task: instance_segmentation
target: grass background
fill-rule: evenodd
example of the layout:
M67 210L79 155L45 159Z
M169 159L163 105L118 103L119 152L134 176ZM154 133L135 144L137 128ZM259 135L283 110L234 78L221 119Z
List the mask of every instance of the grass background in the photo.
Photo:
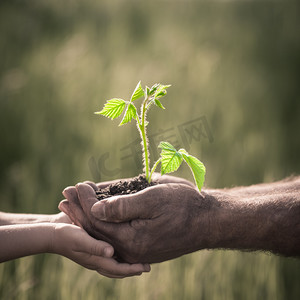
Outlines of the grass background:
M188 121L205 117L212 136L210 141L205 130L200 136L197 130L189 141L190 152L201 159L207 167L206 186L218 188L277 180L300 172L300 103L300 34L300 6L298 1L205 1L187 0L143 1L125 0L101 1L53 0L11 1L1 0L0 8L0 210L14 212L55 213L64 187L85 180L105 180L139 174L141 170L128 150L138 136L134 124L118 128L116 123L92 114L102 107L105 100L114 97L129 97L139 79L146 86L158 82L172 85L164 102L166 110L153 109L149 114L151 137L175 139L182 146L184 141L178 130L180 126ZM198 252L172 261L153 266L151 273L135 278L120 280L107 279L83 268L64 258L47 254L0 264L0 299L261 299L299 299L300 260L279 257L269 254L217 250ZM192 179L188 169L183 167L176 175Z

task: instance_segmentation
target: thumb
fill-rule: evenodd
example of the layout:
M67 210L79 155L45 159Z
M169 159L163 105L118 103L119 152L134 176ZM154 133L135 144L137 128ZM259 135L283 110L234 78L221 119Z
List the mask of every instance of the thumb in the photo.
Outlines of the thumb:
M92 255L106 257L106 258L110 258L114 255L114 250L112 246L108 243L103 241L97 240L87 234L85 234L81 242L81 247L82 247L81 251Z
M153 205L158 201L157 193L155 193L155 187L151 187L144 190L134 194L115 196L102 200L94 204L91 209L91 212L94 217L102 221L117 222L125 222L130 220L139 219L146 219L151 218L151 214Z

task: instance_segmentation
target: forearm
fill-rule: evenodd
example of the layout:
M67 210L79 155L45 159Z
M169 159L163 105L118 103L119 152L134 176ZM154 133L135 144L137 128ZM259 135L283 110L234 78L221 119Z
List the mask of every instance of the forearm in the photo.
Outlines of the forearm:
M0 262L2 262L30 255L48 252L50 251L51 247L52 240L54 227L55 225L48 223L43 224L11 225L0 226L0 238L1 242L0 251Z
M248 187L223 190L207 190L205 198L210 200L212 204L211 211L210 225L212 237L212 248L220 248L250 250L264 250L288 256L300 256L300 189L299 178L285 182L281 182L263 185Z
M38 214L24 214L10 213L0 212L0 226L5 225L25 224L44 223L53 222L56 215Z
M224 189L224 190L233 194L240 196L242 195L244 199L246 197L245 196L268 195L282 193L296 192L300 193L300 176L291 176L280 181L268 183L255 184L255 185L248 186L232 187L234 188Z

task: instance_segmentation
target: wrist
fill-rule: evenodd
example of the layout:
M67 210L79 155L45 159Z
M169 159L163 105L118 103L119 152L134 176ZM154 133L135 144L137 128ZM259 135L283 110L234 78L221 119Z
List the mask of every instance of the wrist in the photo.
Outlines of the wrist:
M63 243L64 237L64 233L66 225L62 223L52 223L51 238L49 241L49 251L52 253L58 254L62 254L62 250L61 247Z
M39 253L54 253L53 250L53 238L55 230L55 224L48 222L44 222L42 223L32 224L28 224L28 226L39 228L39 231L36 237L38 241L39 240L40 240L43 250Z
M211 224L212 230L212 243L211 248L214 249L222 248L227 249L243 248L246 245L242 245L245 240L246 233L242 222L241 211L237 202L233 199L231 195L223 191L213 190L209 192L208 197L210 197L215 204L212 210L213 215Z
M253 209L249 209L249 206L245 205L244 199L236 196L226 190L208 190L205 194L205 198L209 200L211 204L210 215L211 213L210 224L210 249L240 249L249 250L253 248L253 245L257 245L256 239L259 238L254 229L257 226L261 226L256 222L262 219L257 217Z
M206 192L202 190L197 196L195 201L193 203L193 207L189 210L191 211L190 215L192 219L192 224L191 226L193 234L193 239L192 251L195 251L203 249L211 249L215 248L216 242L218 237L215 220L216 216L217 201L216 201L215 197Z
M243 241L243 237L245 237L245 232L243 232L243 224L240 223L240 210L230 194L222 190L204 190L199 195L199 200L200 206L197 211L197 215L195 228L197 228L197 250L204 249L213 249L224 248L229 249L240 248Z
M211 190L205 195L213 204L211 208L211 220L210 224L211 232L211 249L265 250L270 250L266 240L272 231L270 222L267 222L268 216L265 209L265 203L257 203L239 195L235 195L227 190Z

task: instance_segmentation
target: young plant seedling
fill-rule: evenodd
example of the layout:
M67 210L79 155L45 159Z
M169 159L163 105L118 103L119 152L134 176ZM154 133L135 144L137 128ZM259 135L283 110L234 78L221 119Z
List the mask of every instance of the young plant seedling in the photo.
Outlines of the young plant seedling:
M150 164L148 142L146 128L149 124L146 119L147 113L152 106L154 105L162 109L165 109L160 101L163 96L167 93L166 89L170 87L170 85L155 84L150 88L146 86L143 90L140 81L133 92L129 101L118 98L114 98L107 101L103 109L95 114L99 114L112 119L112 120L117 118L126 110L119 125L120 126L135 120L142 140L143 162L146 181L147 180L150 184L152 175L159 164L161 164L161 174L171 173L177 170L181 164L183 160L187 163L191 170L196 184L200 192L204 182L206 170L204 164L195 157L187 153L185 149L176 150L169 142L160 142L159 147L161 150L160 158L156 161L150 170ZM140 114L137 113L136 107L133 102L141 98L143 98L140 109Z

